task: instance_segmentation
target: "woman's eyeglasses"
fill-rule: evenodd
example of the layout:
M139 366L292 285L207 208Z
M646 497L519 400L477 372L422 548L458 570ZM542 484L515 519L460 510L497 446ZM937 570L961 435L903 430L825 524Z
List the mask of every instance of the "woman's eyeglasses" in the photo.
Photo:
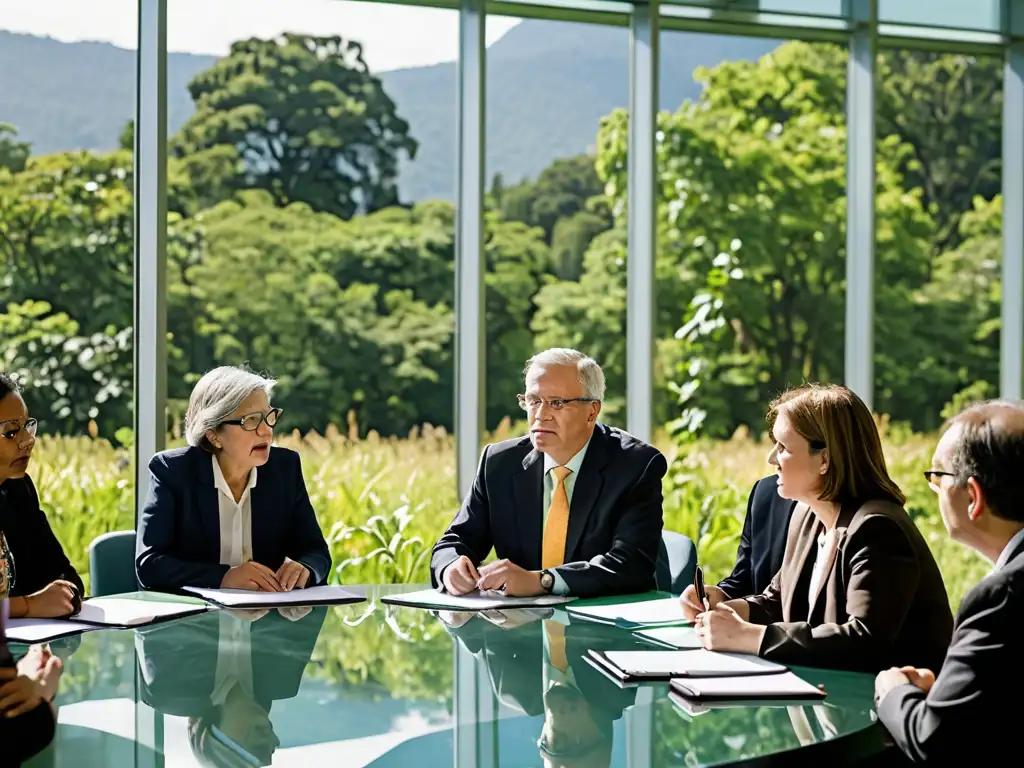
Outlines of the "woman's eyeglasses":
M271 429L275 426L284 409L274 408L265 413L257 412L246 415L238 419L226 420L220 423L223 425L236 425L249 432L254 432L258 430L261 424L265 422Z
M20 424L13 421L5 422L0 425L0 437L9 440L15 440L23 429L28 434L32 436L36 435L38 424L37 419L31 418Z

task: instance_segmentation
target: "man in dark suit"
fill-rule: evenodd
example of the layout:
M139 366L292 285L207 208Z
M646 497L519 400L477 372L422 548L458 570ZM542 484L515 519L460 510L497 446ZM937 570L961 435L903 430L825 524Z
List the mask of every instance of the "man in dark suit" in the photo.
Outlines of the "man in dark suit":
M908 667L886 669L875 678L879 717L903 753L914 762L948 763L976 759L999 743L1008 748L1020 719L1011 703L1024 687L1024 670L1020 663L1024 650L1020 618L1024 613L1024 480L1024 407L1019 403L991 402L973 406L952 420L940 441L926 476L939 498L940 514L951 537L983 554L996 565L963 599L956 620L952 640L937 677L931 670Z
M517 708L530 717L545 716L536 747L545 768L566 768L604 766L610 765L613 724L635 700L637 688L621 688L586 661L589 650L648 650L652 647L615 628L583 621L566 623L555 616L541 619L540 612L529 610L504 610L503 623L495 624L478 614L457 628L448 626L449 633L477 659L480 671L485 671L495 698L505 705ZM518 755L521 763L536 758Z
M524 596L548 593L586 596L647 591L655 587L655 566L662 529L662 479L668 469L664 456L653 447L620 430L596 423L604 393L604 374L594 360L574 350L552 349L533 357L526 366L526 395L520 395L520 405L527 411L531 435L485 447L473 487L449 527L433 549L431 565L432 583L458 595L478 589L504 589L508 595ZM499 560L477 569L493 547Z
M711 609L720 602L762 593L782 566L790 521L796 501L780 497L777 491L777 474L772 474L757 481L750 492L736 560L731 574L716 586L705 587ZM689 585L682 595L684 611L689 613L691 619L704 610L698 603L695 586Z

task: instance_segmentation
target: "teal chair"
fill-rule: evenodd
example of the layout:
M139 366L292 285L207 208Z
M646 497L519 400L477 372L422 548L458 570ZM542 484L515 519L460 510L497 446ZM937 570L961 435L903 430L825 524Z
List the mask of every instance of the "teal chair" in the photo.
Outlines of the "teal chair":
M674 531L663 530L655 572L657 589L678 595L688 586L694 583L697 560L697 553L695 545L689 537Z
M139 587L136 576L135 565L136 531L116 531L101 535L92 541L88 548L90 572L90 594L94 597L137 591Z

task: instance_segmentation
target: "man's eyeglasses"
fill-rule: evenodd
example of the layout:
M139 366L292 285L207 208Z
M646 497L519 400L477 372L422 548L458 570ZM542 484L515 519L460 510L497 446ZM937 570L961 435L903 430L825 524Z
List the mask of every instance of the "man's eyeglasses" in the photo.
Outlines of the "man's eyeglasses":
M595 402L594 398L583 397L569 398L559 398L545 399L538 396L530 396L519 394L517 397L519 405L524 411L536 411L542 404L546 404L550 409L557 411L564 409L567 405L578 402Z
M38 428L38 423L36 419L32 418L27 420L21 426L16 422L6 422L0 425L0 437L9 440L15 440L23 429L30 436L35 436Z
M284 409L274 408L265 413L257 412L246 415L238 419L226 420L220 423L223 425L236 425L249 432L254 432L258 430L261 424L265 422L271 429L275 426Z
M955 477L954 473L937 470L925 470L923 474L929 485L933 490L938 491L940 487L940 480L938 479L944 476Z

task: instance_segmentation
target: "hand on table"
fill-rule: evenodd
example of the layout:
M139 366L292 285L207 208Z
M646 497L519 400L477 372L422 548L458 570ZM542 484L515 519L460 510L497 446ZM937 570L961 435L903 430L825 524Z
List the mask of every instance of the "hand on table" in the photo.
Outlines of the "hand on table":
M56 694L63 667L61 660L50 652L48 648L34 646L18 664L16 668L8 668L0 669L0 714L6 718L13 718L30 711L43 702L51 702Z
M475 587L480 590L503 590L508 597L521 597L542 595L544 591L540 584L540 572L529 571L506 559L502 559L483 566L479 569L480 578Z
M290 591L306 587L310 577L310 573L308 569L300 563L286 557L276 574L277 580L279 583L282 591Z
M480 575L473 563L468 557L463 555L445 569L442 578L444 587L450 594L460 596L476 590Z
M260 591L279 592L284 591L276 573L265 566L254 561L249 561L240 566L230 568L223 578L220 587L226 589L230 588L237 589Z
M910 666L900 667L900 671L904 673L911 684L917 687L927 694L934 683L936 678L935 674L930 669L924 668L917 668Z
M699 614L695 621L695 628L703 647L708 650L757 654L763 637L765 627L751 623L743 619L734 608L726 603L720 603L713 609Z
M58 618L73 615L75 599L77 588L73 583L63 580L55 580L42 589L26 597L27 617L38 618Z
M705 592L709 603L707 607L703 606L698 600L696 587L691 584L681 594L680 601L684 617L691 621L695 621L697 616L707 610L713 609L716 605L729 599L724 591L714 586L705 586Z

